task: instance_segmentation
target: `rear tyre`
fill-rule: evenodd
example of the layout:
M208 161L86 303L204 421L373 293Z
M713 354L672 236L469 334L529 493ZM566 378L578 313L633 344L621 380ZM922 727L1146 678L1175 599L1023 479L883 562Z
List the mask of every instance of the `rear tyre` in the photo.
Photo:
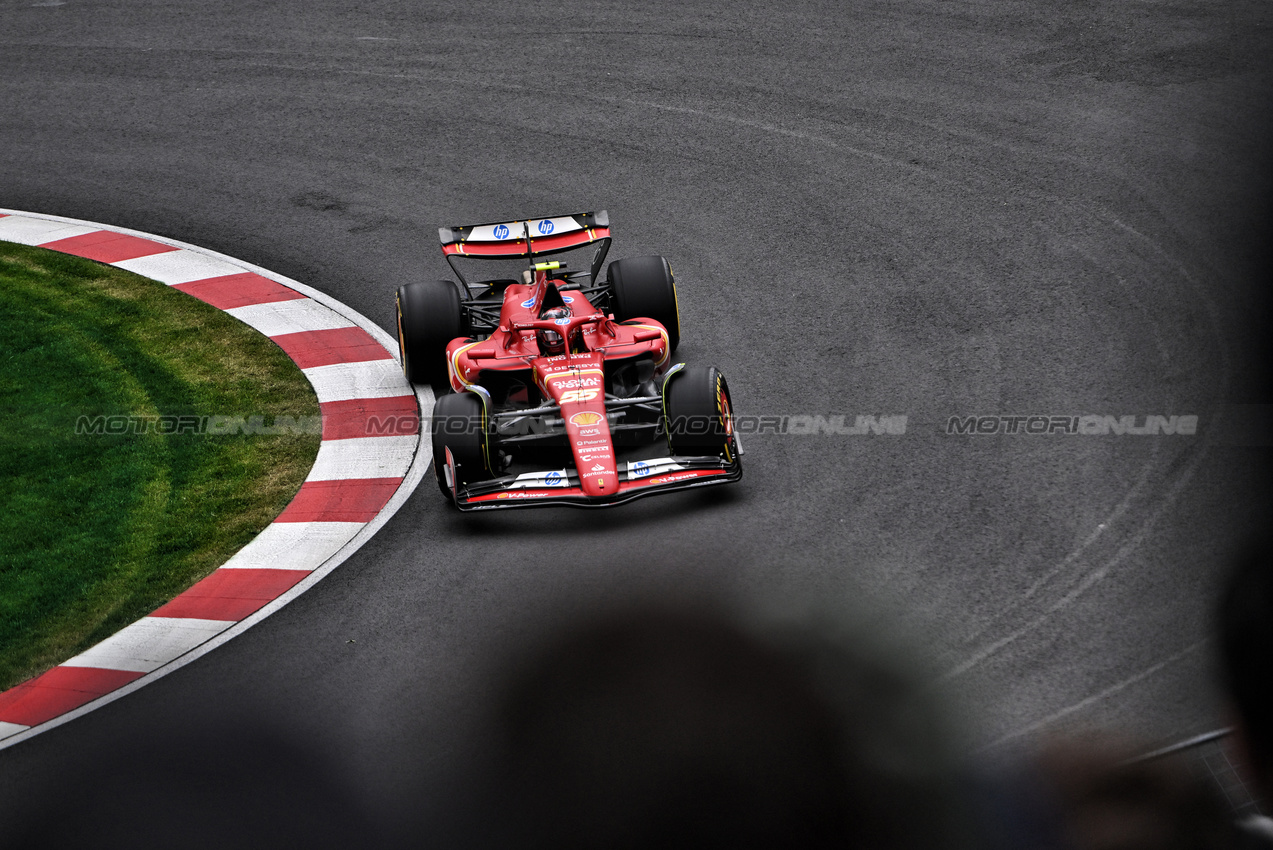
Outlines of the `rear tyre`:
M445 392L449 385L446 358L446 345L461 335L462 317L458 290L453 283L446 281L429 281L402 285L397 292L397 316L399 345L404 373L411 383L430 383L437 392Z
M678 305L672 272L666 259L656 254L613 261L606 269L614 316L619 322L637 318L653 318L665 327L669 339L669 355L674 352L679 342L680 330Z
M672 375L664 391L664 426L667 432L670 452L674 455L688 456L703 455L719 455L731 462L734 458L732 407L727 384L722 374L714 367L694 367L685 369Z
M447 484L444 470L448 448L457 466L460 486L491 478L485 412L481 399L469 391L439 396L436 400L431 420L432 446L436 479L443 494L450 500L452 491Z

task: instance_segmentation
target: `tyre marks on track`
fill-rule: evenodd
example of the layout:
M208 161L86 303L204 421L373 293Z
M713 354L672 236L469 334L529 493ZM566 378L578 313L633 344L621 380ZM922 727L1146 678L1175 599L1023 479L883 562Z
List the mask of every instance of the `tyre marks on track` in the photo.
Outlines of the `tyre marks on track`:
M1149 536L1173 507L1211 452L1224 412L1224 404L1233 376L1232 354L1222 331L1218 305L1182 262L1163 243L1121 220L1113 211L1093 202L1079 204L1044 190L1037 195L1073 222L1099 226L1106 232L1122 234L1132 255L1136 245L1205 312L1211 346L1220 359L1218 386L1210 394L1215 401L1204 417L1208 427L1184 464L1155 447L1129 487L1079 544L1042 572L1019 597L1007 601L969 637L967 656L941 676L941 681L953 680L988 662L1026 636L1038 630L1098 586L1141 549ZM588 96L598 101L699 118L732 128L793 140L911 173L944 185L959 187L976 196L998 186L992 174L945 174L915 161L831 137L825 125L785 125L779 120L759 120L718 111L593 93ZM1000 743L1036 731L1055 721L1089 707L1193 655L1201 643L1195 642L1173 653L1126 680L1106 688L1025 727L1006 733ZM1171 349L1150 309L1142 309L1160 359L1169 365ZM957 135L1009 151L1013 145L984 136L928 125L932 130ZM1109 275L1136 306L1145 307L1132 282L1108 269ZM1096 269L1105 265L1071 240L1071 246ZM1137 186L1126 184L1124 188L1159 213ZM1061 160L1077 164L1072 156ZM1107 554L1092 557L1102 548Z

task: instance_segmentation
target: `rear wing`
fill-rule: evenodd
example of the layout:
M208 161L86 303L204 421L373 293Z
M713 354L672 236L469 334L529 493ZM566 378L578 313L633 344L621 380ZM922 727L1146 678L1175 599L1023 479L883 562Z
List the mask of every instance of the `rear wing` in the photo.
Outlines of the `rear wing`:
M560 252L605 241L607 248L610 236L608 214L605 210L560 216L464 226L439 228L439 236L444 254L450 260L452 256L512 259Z
M587 274L589 285L595 285L611 243L608 214L605 210L560 216L464 226L439 228L439 236L445 258L472 300L474 293L456 259L512 259L527 258L529 265L534 266L534 257L595 246Z

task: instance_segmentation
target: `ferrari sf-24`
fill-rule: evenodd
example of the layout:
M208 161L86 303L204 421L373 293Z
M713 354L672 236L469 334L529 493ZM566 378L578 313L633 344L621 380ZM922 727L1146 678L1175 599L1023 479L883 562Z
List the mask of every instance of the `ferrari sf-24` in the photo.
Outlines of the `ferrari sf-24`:
M459 281L410 282L397 290L397 322L402 366L410 382L432 384L436 398L430 422L436 477L441 491L460 510L553 505L598 506L619 504L646 495L734 482L741 478L740 447L733 425L728 384L718 369L672 362L681 331L673 271L662 256L639 256L612 261L599 278L611 241L608 213L596 212L439 229L443 253ZM582 256L587 267L571 270L566 257ZM488 271L499 266L503 276L473 275L475 266Z

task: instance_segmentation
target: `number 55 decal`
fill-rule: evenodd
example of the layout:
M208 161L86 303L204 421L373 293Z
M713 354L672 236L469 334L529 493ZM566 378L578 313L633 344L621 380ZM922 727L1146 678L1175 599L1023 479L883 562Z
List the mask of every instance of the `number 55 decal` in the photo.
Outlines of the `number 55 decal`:
M592 387L592 389L585 389L569 390L562 393L559 404L563 404L586 402L598 397L600 390Z

